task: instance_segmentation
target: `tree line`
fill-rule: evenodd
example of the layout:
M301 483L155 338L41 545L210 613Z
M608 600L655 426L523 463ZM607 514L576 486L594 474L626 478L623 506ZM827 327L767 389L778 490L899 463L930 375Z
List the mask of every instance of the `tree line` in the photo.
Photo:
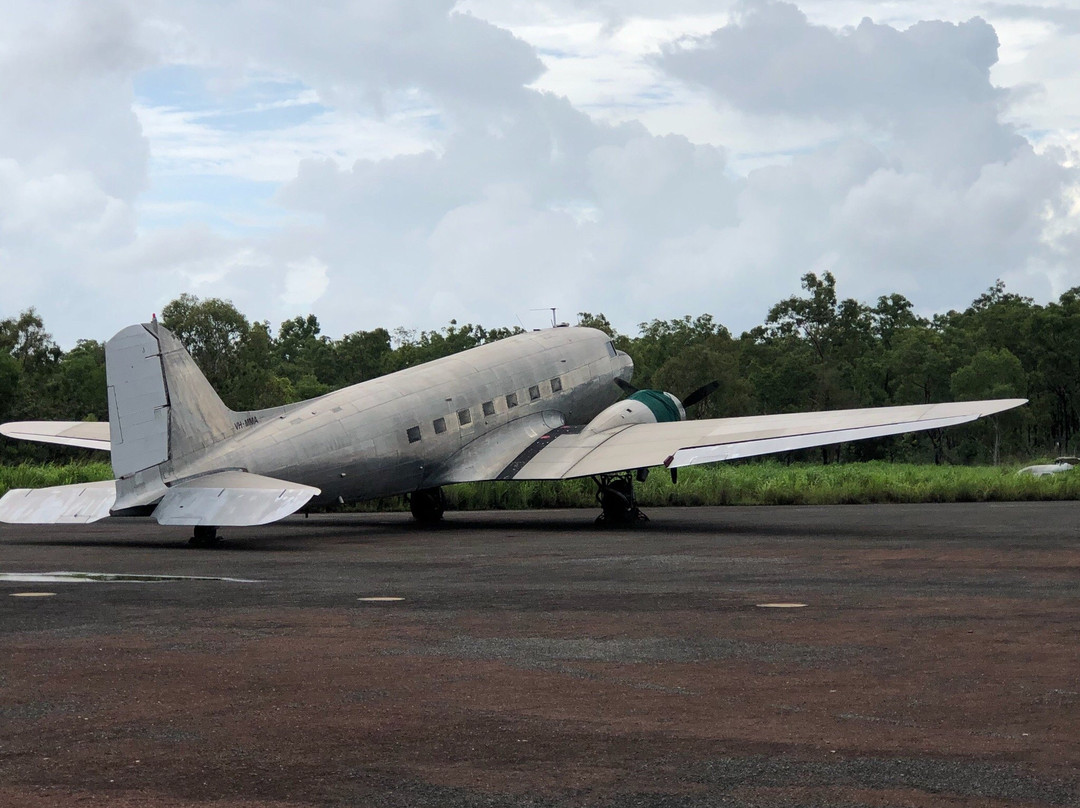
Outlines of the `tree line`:
M874 305L838 297L835 279L829 272L802 276L802 292L772 305L764 323L736 337L709 314L641 323L637 335L619 334L603 313L580 312L577 323L606 330L635 361L634 385L668 390L681 397L715 379L720 389L695 408L690 417L716 417L1005 397L1028 397L1030 405L967 427L844 445L812 453L823 461L879 459L971 463L1077 452L1080 427L1080 286L1045 305L1012 293L999 280L965 309L924 318L915 314L913 304L899 293L880 297ZM429 332L379 327L334 339L323 334L315 315L297 316L273 330L267 322L250 322L231 302L185 294L165 306L160 320L180 338L228 406L238 410L258 409L301 400L515 334L523 329L456 323ZM66 353L58 347L33 309L0 322L0 420L106 420L107 414L103 342L83 340ZM0 460L7 462L70 457L69 449L2 442Z

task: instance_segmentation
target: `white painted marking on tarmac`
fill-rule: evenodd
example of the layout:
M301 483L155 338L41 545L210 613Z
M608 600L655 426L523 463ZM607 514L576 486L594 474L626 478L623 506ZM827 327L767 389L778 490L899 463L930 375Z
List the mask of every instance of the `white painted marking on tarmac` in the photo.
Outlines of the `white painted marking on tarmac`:
M19 592L10 594L11 597L23 597L27 598L44 597L50 597L55 596L56 593L52 592Z
M403 601L404 597L379 596L374 597L364 597L358 598L359 601L364 602L396 602Z
M755 604L759 608L770 608L783 609L802 608L807 606L807 603L793 602L773 602L769 603L765 603Z
M54 571L43 573L0 573L0 582L43 583L131 582L156 583L174 581L216 581L234 583L256 583L260 581L250 579L172 575L154 575L66 571Z

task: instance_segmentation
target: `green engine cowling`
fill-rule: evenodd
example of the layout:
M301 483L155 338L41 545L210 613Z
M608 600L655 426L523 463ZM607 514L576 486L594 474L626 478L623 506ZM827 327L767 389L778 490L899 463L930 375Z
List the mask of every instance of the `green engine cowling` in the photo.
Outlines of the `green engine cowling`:
M664 422L685 420L686 414L681 402L673 395L664 391L649 389L643 389L632 394L625 400L632 401L639 401L645 404L653 414L656 422Z

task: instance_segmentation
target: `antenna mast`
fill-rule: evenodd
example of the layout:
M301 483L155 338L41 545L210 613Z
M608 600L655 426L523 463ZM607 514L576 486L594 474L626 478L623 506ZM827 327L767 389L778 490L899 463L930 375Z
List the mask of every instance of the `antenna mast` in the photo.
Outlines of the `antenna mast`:
M557 320L556 316L557 308L555 307L547 307L543 308L538 308L530 309L530 311L551 311L551 327L556 329L557 325Z

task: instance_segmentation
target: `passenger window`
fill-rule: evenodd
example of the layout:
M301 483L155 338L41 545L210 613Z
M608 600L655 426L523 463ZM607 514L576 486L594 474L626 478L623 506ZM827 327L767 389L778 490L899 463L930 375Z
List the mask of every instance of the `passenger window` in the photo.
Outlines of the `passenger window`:
M414 426L407 429L407 434L409 442L412 443L417 442L421 440L421 435L419 426Z
M440 434L445 433L447 428L445 418L440 417L433 422L434 430L436 434Z
M471 423L471 414L470 410L466 408L458 411L457 416L458 414L459 424L463 426Z
M492 416L495 414L495 410L494 405L492 401L488 401L483 403L482 408L485 416Z
M554 378L552 378L550 382L552 393L560 392L563 388L561 380L558 376Z
M538 385L534 385L529 388L529 395L531 401L535 401L541 397L540 390Z
M506 396L506 404L508 408L513 408L518 405L518 401L516 391L515 393L511 393Z

